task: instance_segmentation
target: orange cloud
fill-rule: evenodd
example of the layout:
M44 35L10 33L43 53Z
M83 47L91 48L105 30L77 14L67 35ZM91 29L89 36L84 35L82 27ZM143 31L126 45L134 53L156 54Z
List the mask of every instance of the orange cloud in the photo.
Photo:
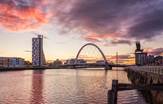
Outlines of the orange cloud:
M45 13L40 9L34 6L28 7L23 7L21 8L11 5L12 4L2 3L0 5L0 22L1 26L2 26L10 30L15 31L25 29L30 29L35 28L41 25L42 24L46 23L48 22L49 14L47 13Z
M134 56L130 55L118 55L118 63L121 64L135 64L135 60ZM107 56L107 59L113 62L114 63L116 63L116 56L112 55L113 56Z
M118 55L118 63L121 64L129 64L127 65L135 64L135 57L133 55L129 55L125 54L127 55ZM102 59L104 58L100 57L95 56L95 57L84 55L80 55L80 57L78 58L86 60L89 62L96 62L98 60L104 60ZM109 62L116 63L116 55L106 55L107 61Z
M162 55L163 53L163 48L154 48L156 49L151 48L148 48L144 49L144 51L151 55Z
M99 42L103 44L105 46L109 46L113 44L116 45L121 44L125 44L130 45L134 42L131 40L130 40L123 38L118 38L116 37L120 34L116 33L104 34L88 33L90 34L83 35L80 37L89 42L99 43L97 42ZM109 42L108 40L109 38Z

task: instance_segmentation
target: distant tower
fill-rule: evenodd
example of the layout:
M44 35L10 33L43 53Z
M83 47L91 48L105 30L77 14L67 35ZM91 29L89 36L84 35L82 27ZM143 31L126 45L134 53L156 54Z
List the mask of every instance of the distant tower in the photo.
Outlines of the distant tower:
M141 46L139 41L137 41L136 44L135 57L135 64L139 66L146 65L147 63L147 53L142 51L144 50L140 48L142 47Z
M141 49L141 46L139 41L136 42L136 47L137 51Z
M45 58L43 50L43 35L38 35L38 37L36 37L32 38L32 65L38 67L40 67L44 65L45 63Z

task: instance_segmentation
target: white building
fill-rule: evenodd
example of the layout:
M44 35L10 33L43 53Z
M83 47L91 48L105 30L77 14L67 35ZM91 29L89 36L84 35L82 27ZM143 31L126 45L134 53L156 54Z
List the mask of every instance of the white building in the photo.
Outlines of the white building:
M76 61L76 59L70 59L66 60L67 61L63 64L85 64L88 63L83 59L77 59L77 63ZM76 62L76 63L75 63L75 62Z
M104 60L99 60L95 62L97 63L95 64L105 65L106 63L106 61Z
M43 50L43 35L38 35L38 37L34 38L32 38L32 65L35 66L39 66L39 67L44 65L45 63L45 58Z

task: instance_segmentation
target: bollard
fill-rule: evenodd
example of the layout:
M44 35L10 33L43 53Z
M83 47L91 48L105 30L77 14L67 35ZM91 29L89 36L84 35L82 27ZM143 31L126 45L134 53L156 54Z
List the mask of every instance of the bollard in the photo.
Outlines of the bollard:
M117 104L117 99L118 85L118 80L112 80L112 89L108 91L108 104Z
M114 93L113 98L114 104L117 104L117 98L118 86L118 80L114 80L112 81L112 85L113 95Z
M108 104L114 104L113 101L113 92L114 91L110 90L108 92Z

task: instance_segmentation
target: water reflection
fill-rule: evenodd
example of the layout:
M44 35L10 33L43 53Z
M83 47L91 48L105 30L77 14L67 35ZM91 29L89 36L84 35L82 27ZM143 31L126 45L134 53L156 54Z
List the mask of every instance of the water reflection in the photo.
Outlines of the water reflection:
M31 90L32 92L31 96L32 94L31 99L31 104L44 104L43 93L42 89L43 91L44 78L43 80L44 74L43 75L44 71L42 70L35 70L34 72L33 70L32 79L32 85L31 83L32 87L31 85L32 88Z
M106 71L102 69L97 70L87 69L81 69L77 70L69 69L61 69L57 70L55 69L51 69L53 70L38 71L40 70L34 71L30 70L13 72L0 73L0 104L106 104L107 102L107 92L111 87L111 80L117 78L116 74L117 72L115 71ZM125 72L123 71L118 71L118 76L120 82L125 83L130 83Z
M107 79L107 71L95 70L94 71L93 76L91 75L92 71L87 69L87 71L85 70L77 70L76 73L76 83L73 84L76 86L76 91L77 91L75 100L76 99L77 101L75 102L79 102L76 104L81 104L85 103L90 104L101 104L102 101L104 103L102 104L106 104L107 102L106 96L107 98L107 96L105 92L107 91L106 83ZM88 76L83 76L83 75L87 75Z

